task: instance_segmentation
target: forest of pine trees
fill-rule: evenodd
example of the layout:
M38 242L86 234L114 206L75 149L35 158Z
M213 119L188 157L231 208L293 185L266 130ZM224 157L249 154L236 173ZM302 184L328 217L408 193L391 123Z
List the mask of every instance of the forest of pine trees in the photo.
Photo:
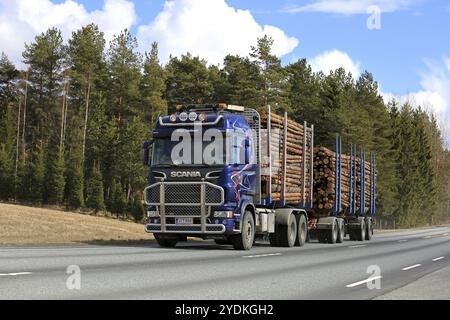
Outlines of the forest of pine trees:
M378 215L407 227L448 220L450 195L450 152L444 148L444 139L434 116L408 104L400 105L394 101L386 105L379 93L377 83L368 71L356 79L341 68L328 75L313 72L305 58L285 66L271 51L273 43L269 37L258 39L257 45L249 49L248 57L228 55L221 66L210 65L204 60L188 53L180 57L171 57L166 66L159 63L157 43L153 44L151 52L141 55L137 49L137 40L125 29L107 45L103 34L96 25L90 24L73 33L70 39L63 39L60 30L53 28L35 38L33 42L25 45L23 53L23 70L17 70L4 53L0 59L0 200L37 205L56 205L72 210L107 211L120 217L132 217L138 221L143 218L142 191L146 182L147 169L141 164L140 151L143 141L150 139L151 129L159 115L172 111L176 104L220 102L252 107L260 110L269 104L278 111L288 111L291 118L316 124L316 143L331 147L336 133L342 134L344 144L357 143L378 154Z

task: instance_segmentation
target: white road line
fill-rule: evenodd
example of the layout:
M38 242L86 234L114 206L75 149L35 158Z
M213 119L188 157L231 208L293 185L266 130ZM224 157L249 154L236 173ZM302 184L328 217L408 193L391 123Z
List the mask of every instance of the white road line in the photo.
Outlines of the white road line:
M280 253L274 253L272 254L267 254L255 255L247 256L243 256L243 258L254 258L263 257L278 256L282 254Z
M411 266L403 268L401 269L404 271L405 271L413 269L421 266L421 264L416 264Z
M397 242L406 242L409 240L405 239L402 239Z
M346 286L347 288L351 288L359 285L367 283L372 281L377 280L382 278L382 276L374 276L376 277L371 277L365 280L364 280L347 285Z
M349 246L349 248L356 248L365 247L368 245L355 245L353 246Z
M441 260L445 258L446 257L442 256L434 259L432 259L433 262Z
M434 236L426 236L422 239L429 239L433 237Z
M21 272L17 273L13 273L1 274L0 272L0 276L11 276L26 275L34 274L31 272Z

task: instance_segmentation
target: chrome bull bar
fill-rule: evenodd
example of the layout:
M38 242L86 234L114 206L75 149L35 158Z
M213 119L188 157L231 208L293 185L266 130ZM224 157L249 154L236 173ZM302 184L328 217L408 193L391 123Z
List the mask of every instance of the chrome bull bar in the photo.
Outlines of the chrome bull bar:
M211 183L203 181L195 182L167 182L163 181L154 184L144 189L144 201L147 206L157 206L161 223L159 224L148 224L145 228L145 232L158 233L224 233L225 227L213 231L217 225L208 225L206 220L208 211L207 207L224 205L224 189ZM181 226L185 228L193 231L177 231L176 225L171 224L168 229L166 206L175 207L200 207L200 215L189 215L193 218L200 218L200 230L198 230L198 224L187 224ZM186 202L186 197L181 196L174 201L174 196L167 197L166 191L172 186L179 188L200 187L199 198L191 197ZM207 197L207 191L220 192L220 199L217 197ZM158 191L159 188L159 192L153 194L158 196L157 202L149 196L149 191ZM165 201L169 198L173 201L169 202Z

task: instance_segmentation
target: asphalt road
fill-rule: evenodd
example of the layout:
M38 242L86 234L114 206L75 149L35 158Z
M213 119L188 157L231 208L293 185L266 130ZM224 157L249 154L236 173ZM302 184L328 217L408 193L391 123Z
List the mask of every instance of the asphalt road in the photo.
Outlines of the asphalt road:
M212 241L182 243L175 249L161 249L155 244L116 246L84 246L32 248L0 248L0 299L375 299L450 299L449 285L450 281L450 227L437 228L381 234L375 235L371 241L355 242L347 240L342 244L331 245L312 242L301 248L272 248L268 243L258 243L250 252L236 251L229 246L216 246ZM75 274L67 274L68 266L79 266L81 282L77 282L77 267L68 269ZM366 273L369 266L381 273Z

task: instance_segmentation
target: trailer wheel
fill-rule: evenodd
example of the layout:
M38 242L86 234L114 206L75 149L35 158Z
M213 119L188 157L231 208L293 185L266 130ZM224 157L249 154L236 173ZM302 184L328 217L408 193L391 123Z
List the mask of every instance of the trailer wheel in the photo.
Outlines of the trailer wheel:
M366 229L365 240L366 240L370 241L373 235L373 228L372 219L370 218L369 217L366 221Z
M155 237L156 240L160 247L167 248L174 248L178 242L178 239L176 238L167 238L161 237L161 236L156 234Z
M328 235L327 237L328 243L333 244L335 244L337 241L339 229L338 219L334 219L332 223L332 225L331 229L327 231Z
M279 226L278 230L279 234L278 237L279 241L279 245L283 247L294 247L297 236L297 222L295 217L292 213L289 218L289 221L287 226L282 226L284 225Z
M245 211L242 222L242 230L240 234L232 235L231 239L232 244L235 250L250 250L253 246L255 235L255 226L254 219L251 212Z
M304 245L307 240L307 235L308 233L306 219L304 215L300 215L298 222L297 221L298 227L297 236L295 244L296 246L300 246L300 247L304 246Z
M356 240L359 241L364 241L366 236L366 224L364 219L361 219L360 222L359 228L355 230L356 234Z
M338 230L337 243L342 243L344 242L345 234L345 224L343 219L338 219Z

